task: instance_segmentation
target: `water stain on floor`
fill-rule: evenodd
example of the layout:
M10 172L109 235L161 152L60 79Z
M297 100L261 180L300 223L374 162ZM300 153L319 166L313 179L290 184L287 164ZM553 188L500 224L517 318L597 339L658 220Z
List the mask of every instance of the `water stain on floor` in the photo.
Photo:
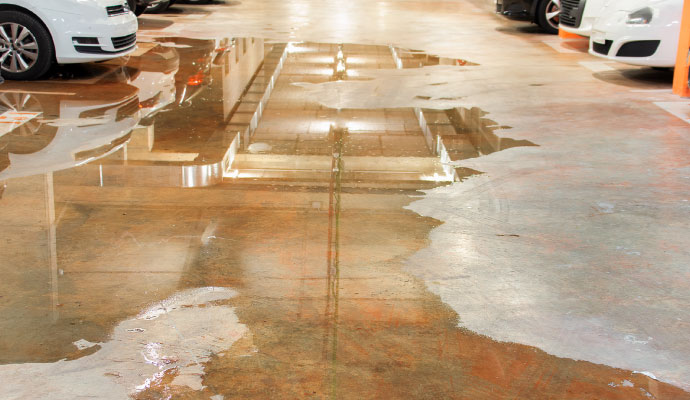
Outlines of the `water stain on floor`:
M404 209L421 191L455 182L481 172L457 166L457 161L535 143L498 136L506 128L480 108L452 106L457 94L444 91L444 80L430 80L418 93L402 91L397 101L408 105L388 108L354 107L327 107L322 93L337 95L330 100L354 105L364 90L370 99L389 95L356 84L374 79L409 68L451 71L481 67L464 60L446 59L387 46L311 43L272 43L254 37L207 40L164 37L146 44L125 63L114 62L65 71L32 89L3 87L2 102L15 119L13 128L0 136L0 181L4 181L0 210L3 229L0 294L0 376L4 382L24 382L27 371L40 370L30 381L36 386L69 384L66 370L87 369L108 383L83 390L100 398L117 398L122 392L139 399L172 398L543 398L672 399L689 398L681 389L629 371L551 356L533 347L498 342L457 327L460 316L427 289L424 282L404 272L405 260L428 245L428 234L441 223ZM35 388L21 384L0 393L10 398L35 397ZM149 323L145 313L163 310L171 316L166 324ZM104 85L113 98L102 98ZM126 375L116 366L128 366Z

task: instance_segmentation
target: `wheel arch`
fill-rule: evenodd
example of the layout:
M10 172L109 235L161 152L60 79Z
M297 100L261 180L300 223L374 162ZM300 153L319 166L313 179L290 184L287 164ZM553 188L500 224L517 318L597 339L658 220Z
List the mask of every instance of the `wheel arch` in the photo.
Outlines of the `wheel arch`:
M45 23L41 17L32 11L30 9L13 4L2 3L0 6L0 11L14 11L24 13L32 17L40 24L45 28L49 35L51 40L50 40L53 51L53 61L55 62L57 57L56 53L54 36L49 26Z
M537 10L539 6L540 3L544 1L549 1L547 0L534 0L531 5L529 13L531 20L534 24L538 22Z

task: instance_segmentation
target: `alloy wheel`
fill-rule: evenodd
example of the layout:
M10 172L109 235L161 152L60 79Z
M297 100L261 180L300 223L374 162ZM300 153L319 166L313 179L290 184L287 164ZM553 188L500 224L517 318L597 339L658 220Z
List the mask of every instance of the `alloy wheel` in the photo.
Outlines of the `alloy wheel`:
M43 109L40 103L35 97L28 93L6 92L0 94L0 109L6 109L17 112L35 112L42 113ZM28 137L39 134L40 131L43 124L37 117L21 125L16 132L17 136Z
M559 19L560 11L561 7L560 0L549 0L548 4L547 4L545 12L547 21L549 25L555 29L559 29Z
M39 53L38 41L31 31L21 24L10 22L0 25L0 65L2 70L17 73L25 72L31 69L38 59Z

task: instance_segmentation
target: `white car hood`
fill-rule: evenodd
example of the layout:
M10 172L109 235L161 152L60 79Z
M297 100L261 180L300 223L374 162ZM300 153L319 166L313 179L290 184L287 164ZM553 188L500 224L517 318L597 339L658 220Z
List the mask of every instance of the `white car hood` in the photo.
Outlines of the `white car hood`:
M49 10L56 11L60 13L79 15L85 18L92 17L101 17L105 16L105 8L109 6L113 6L125 4L125 0L39 0L26 0L27 6L38 14L48 18L51 14L44 11ZM23 3L13 1L12 3L22 4Z
M104 7L122 4L125 3L125 0L71 0L77 3L88 3L92 4L96 3L96 4L101 6Z

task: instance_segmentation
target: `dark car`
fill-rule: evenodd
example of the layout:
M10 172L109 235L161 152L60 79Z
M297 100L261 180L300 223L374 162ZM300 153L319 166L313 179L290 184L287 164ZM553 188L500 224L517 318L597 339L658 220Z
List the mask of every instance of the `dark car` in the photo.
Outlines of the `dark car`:
M525 20L535 23L548 33L557 34L558 30L560 9L560 0L496 0L496 12L510 19Z
M175 0L151 0L146 10L146 12L151 13L160 13L164 12L171 6L175 3Z
M131 11L135 13L138 16L144 13L144 12L154 0L127 0L128 5Z

